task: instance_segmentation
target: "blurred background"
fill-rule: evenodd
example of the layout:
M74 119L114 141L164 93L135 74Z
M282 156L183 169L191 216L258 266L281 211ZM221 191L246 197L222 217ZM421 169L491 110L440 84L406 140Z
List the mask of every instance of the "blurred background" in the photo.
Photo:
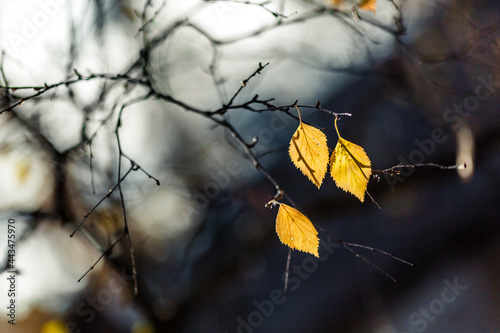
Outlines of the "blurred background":
M0 115L0 241L1 251L0 304L3 309L15 298L16 326L8 324L7 310L3 310L0 332L240 332L372 332L383 333L438 332L498 332L500 328L500 236L498 200L500 181L500 115L497 109L500 93L500 4L494 1L376 1L376 11L360 10L354 15L350 1L274 1L247 3L232 1L25 0L0 3L1 86L0 99L1 110L54 84L64 83ZM288 142L299 124L291 113L235 108L216 118L228 122L246 143L254 142L251 152L310 220L342 240L383 250L414 264L414 268L370 248L353 249L396 279L396 283L320 231L320 259L294 251L291 256L288 291L283 293L288 248L281 244L274 229L277 210L263 207L276 193L275 186L256 169L232 134L209 118L185 109L211 111L226 105L245 81L260 65L270 63L247 82L233 103L240 106L256 96L277 106L300 104L314 106L319 99L323 108L353 114L339 120L341 136L364 147L376 171L400 164L468 164L464 170L443 170L434 167L404 168L399 175L372 177L367 189L382 209L367 198L364 203L337 188L328 174L320 191L294 167L288 156ZM303 107L302 119L325 130L332 150L337 141L331 115ZM8 294L8 225L15 225L16 296ZM124 232L123 202L137 264L138 295L134 295L130 246ZM127 174L121 185L123 201L117 190L95 208L73 237L69 238L87 213ZM83 279L79 280L115 241L120 240ZM148 97L149 88L173 100ZM148 81L150 88L133 80ZM141 167L133 170L130 160Z

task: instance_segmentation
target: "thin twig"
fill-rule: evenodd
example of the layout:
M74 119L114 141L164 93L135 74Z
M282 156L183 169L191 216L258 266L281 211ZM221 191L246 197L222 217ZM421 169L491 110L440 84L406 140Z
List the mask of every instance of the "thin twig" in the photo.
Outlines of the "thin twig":
M269 65L269 62L263 65L259 62L258 68L251 74L247 78L242 81L240 86L230 99L227 105L227 106L231 106L236 98L239 94L246 86L249 81L255 76L258 74L260 74L263 69Z
M127 177L129 173L133 171L135 166L131 164L131 166L125 174L121 178L108 192L108 193L99 200L83 217L81 221L70 235L70 237L73 237L74 235L80 228L87 219L101 204L103 202L110 197L112 193L116 190L121 182Z
M95 267L102 259L104 257L110 253L111 253L112 249L123 239L124 235L124 233L123 233L107 248L90 268L78 279L78 282L81 282L82 279L85 278L86 275L95 268Z
M380 170L372 170L372 175L377 175L383 173L391 175L397 174L401 173L399 169L406 168L429 167L433 167L438 168L443 170L464 169L468 166L465 163L461 164L457 164L448 166L444 166L439 164L433 163L422 163L420 164L399 164L395 166L386 169Z
M290 247L288 253L287 257L285 274L284 287L284 293L286 293L288 285L289 274L290 270L290 264L291 260L292 250Z
M260 3L248 1L230 0L204 0L204 1L209 3L222 2L226 2L238 4L247 5L258 6L272 15L276 18L282 19L282 18L286 19L288 17L278 12L274 11L267 7L265 6L268 4L272 2L273 1L268 1L260 2Z
M353 254L358 258L359 258L367 263L385 276L392 280L392 281L397 282L396 279L386 272L381 268L363 256L352 249L350 244L343 241L335 236L330 232L321 226L315 224L316 227L323 232L331 236L334 240Z
M396 260L415 268L416 267L414 264L407 261L401 258L396 256L394 253L390 253L379 249L364 245L360 244L353 243L347 242L344 241L345 244L352 247L362 248L370 251L380 253L384 255L388 256Z

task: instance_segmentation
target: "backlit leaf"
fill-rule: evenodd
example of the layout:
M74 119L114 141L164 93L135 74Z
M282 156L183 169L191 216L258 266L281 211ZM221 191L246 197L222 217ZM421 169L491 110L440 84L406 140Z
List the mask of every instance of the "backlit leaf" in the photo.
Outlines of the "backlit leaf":
M369 11L376 12L376 0L361 0L358 8L364 10Z
M353 194L362 202L364 201L364 197L369 179L371 175L371 162L363 148L340 137L337 126L337 120L335 120L335 125L339 139L339 140L331 156L330 163L331 175L337 186L345 191Z
M320 188L326 173L328 165L328 157L329 155L326 136L322 131L312 126L305 124L300 119L300 123L290 142L289 149L289 154L291 159L295 166L319 188Z
M279 203L280 206L276 220L276 231L282 243L290 247L290 248L309 253L319 257L318 249L319 247L319 242L318 233L311 221L299 211L285 204Z

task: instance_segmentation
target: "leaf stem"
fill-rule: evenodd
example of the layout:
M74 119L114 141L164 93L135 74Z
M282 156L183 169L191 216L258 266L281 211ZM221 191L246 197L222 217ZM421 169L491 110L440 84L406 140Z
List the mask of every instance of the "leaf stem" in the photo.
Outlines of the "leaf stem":
M337 116L336 115L334 123L336 131L338 135L339 139L341 139L341 137L339 133L339 131L337 125L337 120L340 118Z
M302 124L302 123L300 111L297 105L294 105L298 112L299 120L301 126Z

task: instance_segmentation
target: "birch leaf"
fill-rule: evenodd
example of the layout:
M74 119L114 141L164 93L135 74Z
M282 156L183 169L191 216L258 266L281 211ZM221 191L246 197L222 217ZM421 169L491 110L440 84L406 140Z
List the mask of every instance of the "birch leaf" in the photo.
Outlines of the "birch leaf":
M316 185L319 189L322 183L326 173L328 165L328 157L329 155L326 135L320 130L312 126L302 123L299 112L300 123L290 142L289 149L289 154L292 161L296 167Z
M331 175L338 187L354 195L363 203L368 182L372 172L371 166L371 162L363 148L342 138L338 131L337 124L337 120L335 120L335 126L339 139L337 145L332 153L330 161Z
M309 253L319 257L319 251L318 253L319 243L318 232L310 220L299 211L285 204L277 203L280 205L276 220L276 231L282 243L293 249Z

